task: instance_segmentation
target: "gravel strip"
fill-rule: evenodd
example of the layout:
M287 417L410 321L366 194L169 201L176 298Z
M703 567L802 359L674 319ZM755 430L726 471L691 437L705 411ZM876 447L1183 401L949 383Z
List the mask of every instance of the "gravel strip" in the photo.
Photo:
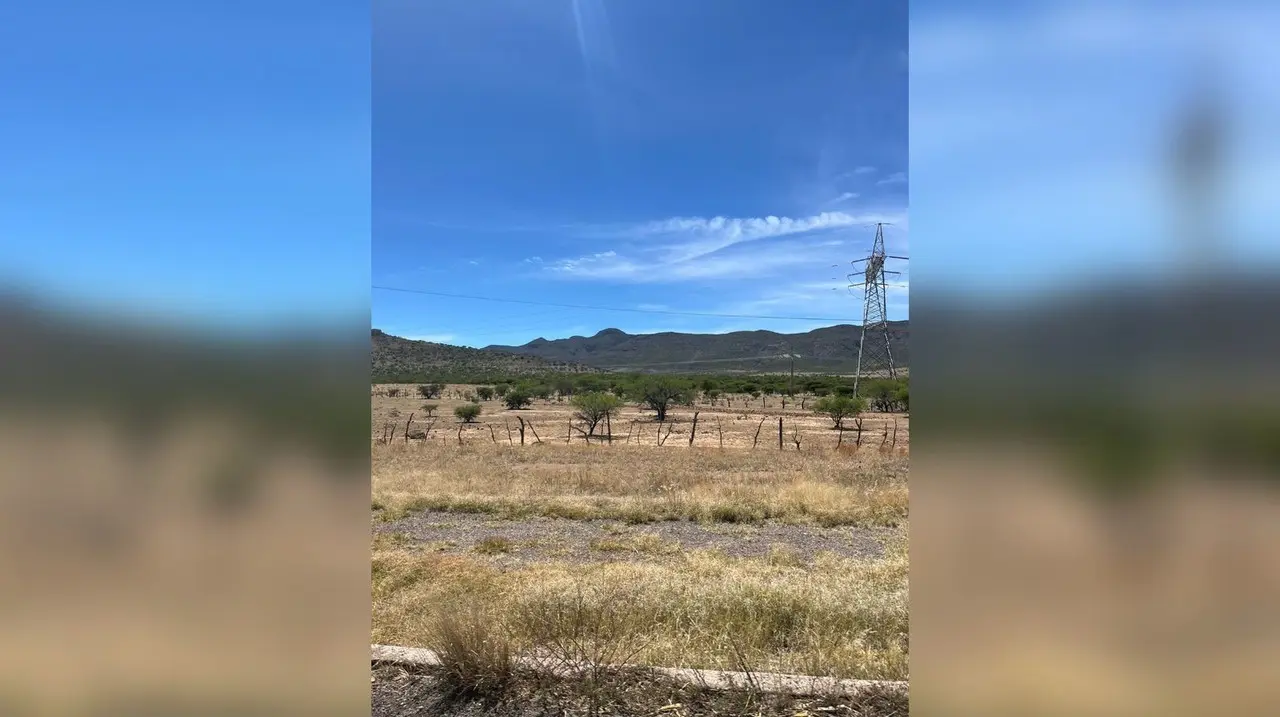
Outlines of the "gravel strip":
M375 534L398 536L412 546L444 553L472 553L487 548L502 563L523 563L552 559L586 562L654 559L681 550L719 550L732 557L765 557L775 546L786 551L795 559L806 562L822 551L853 558L877 558L883 556L885 540L895 533L895 529L852 527L823 528L776 523L746 524L704 524L688 521L666 521L632 526L610 520L577 520L546 518L499 520L487 515L429 511L374 526Z

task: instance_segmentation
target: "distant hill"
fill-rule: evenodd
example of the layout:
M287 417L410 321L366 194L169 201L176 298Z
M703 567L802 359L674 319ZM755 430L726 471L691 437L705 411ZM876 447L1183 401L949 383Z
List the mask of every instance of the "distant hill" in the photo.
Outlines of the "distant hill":
M603 369L663 372L723 371L769 372L790 370L789 351L795 351L795 371L834 373L852 373L856 367L861 328L853 325L837 325L799 334L783 334L764 330L714 334L665 333L632 335L610 327L590 337L577 336L554 340L539 338L521 346L488 346L483 351L521 354L559 362L575 362ZM908 338L909 322L890 322L890 343L896 365L909 366Z
M600 370L578 363L494 350L483 350L402 338L388 334L378 329L372 329L372 379L377 382L414 381L432 378L440 380L487 375L502 375L541 374L555 372L596 372Z

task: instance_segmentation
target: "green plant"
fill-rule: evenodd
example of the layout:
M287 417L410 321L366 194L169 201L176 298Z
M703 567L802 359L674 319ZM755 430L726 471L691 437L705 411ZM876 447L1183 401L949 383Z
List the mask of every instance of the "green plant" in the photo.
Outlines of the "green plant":
M664 422L669 408L672 404L686 404L690 402L690 396L688 390L683 386L670 379L652 379L641 386L640 390L641 402L650 410L655 411L657 421Z
M493 387L485 386L481 386L476 388L475 392L477 397L481 400L486 401L492 400L495 395L495 391Z
M600 392L592 392L576 395L572 400L572 404L576 409L574 417L588 426L587 435L593 435L597 426L603 421L616 415L622 404L621 400L612 394Z
M527 393L521 390L517 389L508 392L504 397L504 402L507 408L511 410L517 410L527 408L532 402L532 397Z
M443 384L435 383L419 385L417 388L420 397L427 399L434 399L439 398L443 391L444 387Z
M428 417L433 417L436 410L438 410L438 404L432 403L424 403L421 407Z
M864 399L845 396L835 396L820 399L814 403L813 409L816 413L824 415L833 420L835 429L842 429L844 419L858 415L865 410L865 403Z
M479 416L482 412L483 408L480 404L469 403L464 405L459 406L454 409L454 414L465 423L473 423Z

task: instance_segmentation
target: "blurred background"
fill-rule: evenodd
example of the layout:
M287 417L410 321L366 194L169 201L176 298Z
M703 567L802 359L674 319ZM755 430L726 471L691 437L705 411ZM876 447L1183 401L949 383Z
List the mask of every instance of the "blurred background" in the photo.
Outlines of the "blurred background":
M361 2L164 3L133 0L114 4L53 0L0 9L0 158L0 565L0 714L171 714L352 715L368 709L368 457L369 5Z
M1280 184L1279 88L1273 78L1277 6L1260 2L1064 2L960 4L913 0L911 7L911 216L913 222L915 435L912 496L913 706L917 715L1273 714L1280 703L1280 486L1279 317L1280 277L1276 191Z

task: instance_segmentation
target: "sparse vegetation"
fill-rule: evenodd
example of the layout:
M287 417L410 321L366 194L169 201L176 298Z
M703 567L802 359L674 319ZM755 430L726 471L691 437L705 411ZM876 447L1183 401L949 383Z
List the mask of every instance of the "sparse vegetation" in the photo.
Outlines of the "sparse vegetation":
M495 391L493 387L485 386L476 387L475 393L478 398L483 401L488 401L493 399L495 395Z
M441 680L457 693L483 696L507 690L519 677L511 658L533 654L559 665L575 656L587 664L577 684L594 696L610 681L597 661L604 657L639 664L737 669L746 661L753 669L846 677L902 679L908 675L906 417L878 413L864 416L859 446L829 430L828 417L794 406L782 414L756 400L744 403L744 376L721 376L707 390L704 377L612 375L573 382L565 401L531 401L535 394L562 395L553 378L527 377L483 385L508 385L501 408L425 440L375 444L373 456L373 642L428 647L442 654ZM476 386L452 384L444 388L443 410L481 408L461 401ZM596 433L605 417L612 422L613 445L586 443L565 428ZM374 396L375 432L399 404L380 390ZM783 527L825 536L822 550L779 532ZM698 391L733 399L733 406L688 405ZM782 393L785 377L756 377L760 395ZM660 412L648 400L657 386L665 403L660 426L648 422ZM547 525L542 518L558 518L552 537L524 526ZM850 384L837 377L807 379L830 389ZM786 437L780 449L775 418L783 416ZM880 547L853 550L851 540Z
M435 412L439 409L439 405L435 403L423 403L420 408L425 413L427 417L434 417Z
M473 423L481 415L483 408L478 404L469 403L464 405L457 406L454 410L454 414L465 423Z

